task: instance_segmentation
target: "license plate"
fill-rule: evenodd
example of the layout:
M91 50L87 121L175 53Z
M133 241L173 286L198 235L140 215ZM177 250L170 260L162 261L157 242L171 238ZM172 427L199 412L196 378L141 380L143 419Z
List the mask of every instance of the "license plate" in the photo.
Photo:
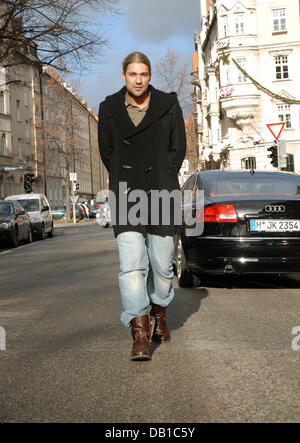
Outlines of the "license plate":
M273 232L300 231L300 220L273 220L264 219L260 220L250 220L250 231L261 232L261 231L268 232Z

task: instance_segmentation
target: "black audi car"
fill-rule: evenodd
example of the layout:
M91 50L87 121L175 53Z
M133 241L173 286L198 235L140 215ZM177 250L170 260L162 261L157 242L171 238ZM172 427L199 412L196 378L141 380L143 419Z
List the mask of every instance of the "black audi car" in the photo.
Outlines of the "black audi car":
M192 287L201 285L201 277L205 274L219 274L230 273L234 274L265 273L300 273L300 175L284 172L232 171L215 170L198 172L191 175L182 188L182 194L188 190L193 197L188 203L183 203L183 227L181 235L175 236L174 263L180 287ZM204 204L202 209L197 211L196 202L196 190L202 191ZM195 230L196 222L201 229ZM194 219L194 226L190 223ZM187 231L189 227L192 235Z
M20 241L32 242L32 230L30 218L21 205L16 201L0 201L0 246L3 241L8 241L13 247L17 247Z

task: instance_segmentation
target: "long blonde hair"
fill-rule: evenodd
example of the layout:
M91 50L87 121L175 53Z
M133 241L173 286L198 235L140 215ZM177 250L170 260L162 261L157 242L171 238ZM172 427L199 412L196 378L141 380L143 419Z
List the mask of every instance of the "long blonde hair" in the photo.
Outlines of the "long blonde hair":
M127 68L129 64L134 63L142 63L146 65L148 67L150 75L151 75L151 65L150 61L146 55L140 52L134 52L130 54L129 54L124 60L122 64L124 75L126 72Z

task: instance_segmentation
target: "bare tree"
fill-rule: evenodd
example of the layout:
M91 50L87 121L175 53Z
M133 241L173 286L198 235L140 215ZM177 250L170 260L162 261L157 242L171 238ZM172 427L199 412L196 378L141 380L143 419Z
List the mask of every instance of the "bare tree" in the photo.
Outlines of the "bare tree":
M5 68L19 64L40 62L44 65L51 66L59 70L64 70L65 66L57 62L62 58L69 67L75 66L78 68L87 66L87 59L95 61L95 57L99 54L106 41L99 25L95 25L90 18L86 16L87 11L94 8L97 12L116 11L115 6L119 0L1 0L0 9L0 65ZM30 57L37 53L38 57Z
M83 103L75 94L74 88L67 87L60 76L49 70L43 76L44 88L44 107L43 120L40 126L43 126L43 135L40 140L40 144L41 148L44 153L45 163L45 175L65 182L65 192L66 214L67 219L70 219L70 172L74 172L76 165L80 163L89 164L90 158L90 152L89 143L86 142L86 134L88 127L85 116L88 115Z
M156 63L153 77L155 81L161 89L167 92L176 92L182 108L189 112L192 110L193 106L190 90L191 88L189 78L189 63L184 63L180 60L180 56L170 50L168 50L166 55Z

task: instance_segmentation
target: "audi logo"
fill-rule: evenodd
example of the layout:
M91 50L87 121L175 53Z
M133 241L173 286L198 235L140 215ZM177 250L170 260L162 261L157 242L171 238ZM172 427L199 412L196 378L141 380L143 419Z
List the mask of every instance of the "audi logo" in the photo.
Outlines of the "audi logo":
M268 205L266 206L265 207L265 211L268 212L285 212L286 209L284 205Z

